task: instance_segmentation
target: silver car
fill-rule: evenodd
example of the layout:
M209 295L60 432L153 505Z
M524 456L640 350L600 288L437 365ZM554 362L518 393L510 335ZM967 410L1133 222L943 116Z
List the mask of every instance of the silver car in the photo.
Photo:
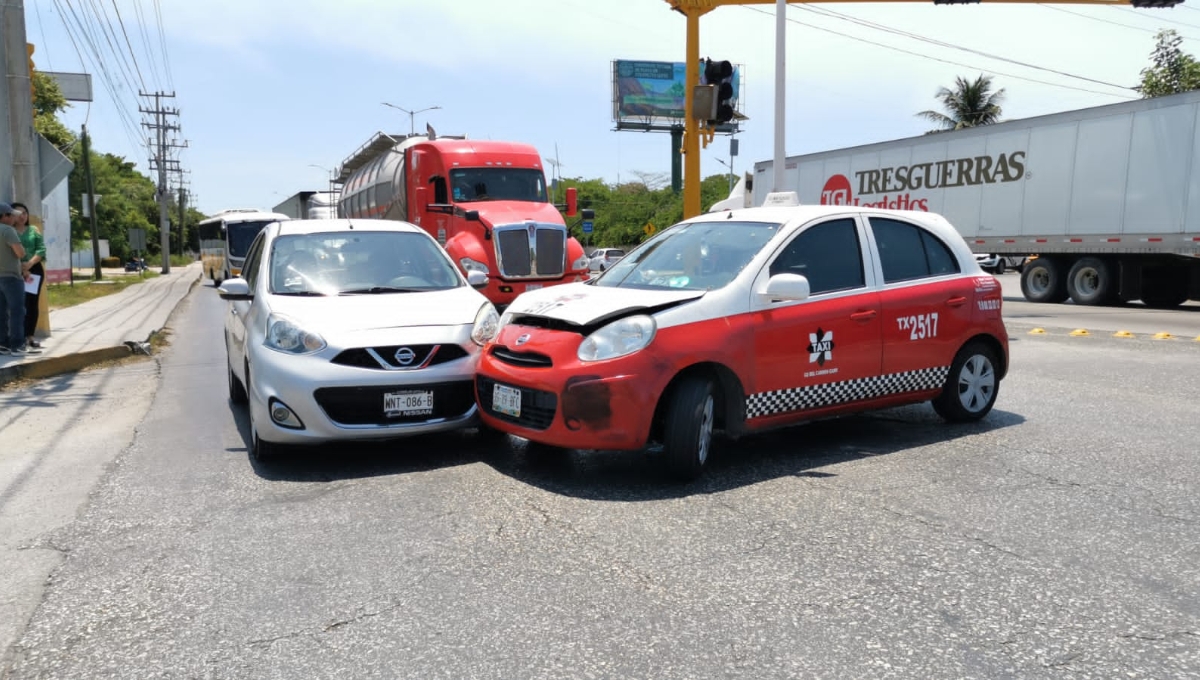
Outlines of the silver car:
M589 270L595 272L601 272L605 271L619 260L625 255L625 251L621 249L611 248L601 248L592 252L589 256Z
M235 403L248 403L252 433L251 454L260 459L279 453L284 446L352 439L376 439L449 430L478 424L472 383L481 347L494 336L499 321L495 308L476 288L487 284L484 275L473 273L465 279L436 241L421 229L402 221L333 219L277 221L264 229L250 247L242 274L221 284L218 295L229 302L224 337L228 360L229 395Z

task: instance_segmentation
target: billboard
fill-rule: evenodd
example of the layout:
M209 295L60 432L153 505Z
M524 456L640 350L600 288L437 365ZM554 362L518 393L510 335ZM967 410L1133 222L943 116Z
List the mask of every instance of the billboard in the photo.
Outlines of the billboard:
M669 131L672 127L684 125L686 82L686 65L682 62L671 62L615 60L612 67L613 117L618 129L649 130ZM733 101L735 110L740 112L741 66L735 65L733 77L734 96ZM736 132L738 124L734 121L717 127L717 132ZM699 68L703 73L703 64Z

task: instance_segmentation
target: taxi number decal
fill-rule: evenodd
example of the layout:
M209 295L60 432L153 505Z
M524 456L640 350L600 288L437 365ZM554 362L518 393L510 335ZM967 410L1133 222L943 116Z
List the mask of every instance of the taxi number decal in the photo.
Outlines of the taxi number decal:
M910 340L914 340L936 337L938 329L938 313L930 313L897 318L899 330L910 330Z

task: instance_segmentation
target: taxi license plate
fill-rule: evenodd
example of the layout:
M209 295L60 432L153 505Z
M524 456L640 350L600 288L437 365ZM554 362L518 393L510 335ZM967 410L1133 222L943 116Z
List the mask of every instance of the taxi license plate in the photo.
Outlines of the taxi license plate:
M404 392L385 393L383 408L386 416L394 417L398 416L431 415L433 411L433 391L410 391Z
M521 389L510 387L499 384L495 384L493 394L493 408L498 412L514 417L519 418L521 411Z
M541 289L543 288L543 284L537 283L530 283L526 285L525 291L529 291Z

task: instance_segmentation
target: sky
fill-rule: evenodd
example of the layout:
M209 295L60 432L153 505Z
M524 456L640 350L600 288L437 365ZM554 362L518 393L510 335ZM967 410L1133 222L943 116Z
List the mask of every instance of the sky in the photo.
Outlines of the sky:
M669 134L614 130L612 76L613 60L685 61L685 17L660 0L107 0L25 0L27 42L35 43L38 70L92 73L94 102L76 103L59 117L74 131L86 123L97 150L122 156L150 174L141 109L154 105L138 91L175 93L162 104L179 109L177 138L188 144L177 153L196 207L206 214L233 207L271 208L298 191L327 189L330 172L376 133L403 134L430 124L438 133L533 144L546 159L557 159L561 177L626 182L648 175L670 178ZM1134 10L1129 6L989 4L935 6L928 2L837 2L787 7L784 152L790 156L918 135L931 128L916 112L937 108L936 92L959 78L988 74L1005 93L1003 116L1006 120L1129 101L1153 50L1156 30L1172 27L1184 37L1183 51L1200 56L1200 0L1189 0L1175 9ZM719 136L701 153L702 176L748 171L774 154L775 78L775 3L718 7L700 19L700 56L733 61L742 67L742 124L736 157L730 157L729 137ZM382 102L416 112L411 116Z

